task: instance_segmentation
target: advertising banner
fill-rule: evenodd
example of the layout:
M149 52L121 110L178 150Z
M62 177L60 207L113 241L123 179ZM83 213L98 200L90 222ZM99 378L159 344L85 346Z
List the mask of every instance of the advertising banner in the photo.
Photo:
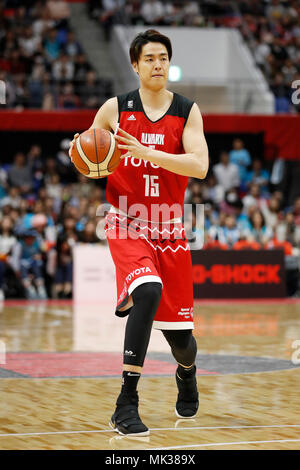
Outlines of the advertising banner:
M191 251L193 266L194 299L209 298L281 298L286 296L285 270L284 263L284 254L282 250L274 250L270 251L262 250L255 251L249 250L238 251L232 250L227 251L217 250L201 250L197 251Z

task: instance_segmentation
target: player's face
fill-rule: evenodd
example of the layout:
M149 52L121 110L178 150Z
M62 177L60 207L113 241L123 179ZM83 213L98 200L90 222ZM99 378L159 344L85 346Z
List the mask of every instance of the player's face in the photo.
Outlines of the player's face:
M142 85L149 87L154 90L158 90L165 87L168 78L169 68L170 64L166 47L160 43L152 43L150 42L143 46L138 63L133 64L133 68L138 74Z

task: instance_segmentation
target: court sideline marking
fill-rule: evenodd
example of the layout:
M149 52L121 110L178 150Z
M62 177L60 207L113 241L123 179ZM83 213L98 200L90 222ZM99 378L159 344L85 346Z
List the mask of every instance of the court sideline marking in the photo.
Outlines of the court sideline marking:
M205 430L231 429L233 430L238 429L277 428L300 428L300 425L248 425L250 426L244 425L246 426L215 426L193 427L171 428L150 428L150 431L168 431ZM60 431L56 431L29 433L12 433L0 434L0 437L13 437L26 436L31 437L43 435L55 435L70 434L97 433L101 433L116 432L110 428L106 430L88 430ZM221 443L222 444L208 444L211 445L226 445ZM192 445L186 446L191 447ZM262 440L258 442L263 442ZM180 448L181 446L177 447Z
M224 442L216 443L198 444L194 444L179 446L166 447L150 448L144 450L168 450L183 449L193 447L213 447L231 445L243 445L252 444L273 443L298 442L300 442L300 439L282 439L278 440L274 440L252 441L246 441Z

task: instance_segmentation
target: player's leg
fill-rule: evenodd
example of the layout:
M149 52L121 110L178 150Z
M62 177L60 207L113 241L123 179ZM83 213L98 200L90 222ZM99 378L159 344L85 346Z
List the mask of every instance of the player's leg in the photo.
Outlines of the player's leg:
M199 404L198 395L196 376L196 369L195 362L197 351L197 344L191 329L187 330L164 330L162 331L171 348L171 351L178 364L176 375L176 381L178 389L178 395L175 410L177 416L183 418L191 418L195 416L197 412Z
M175 410L176 416L183 418L191 418L195 416L197 412L199 404L198 395L196 376L196 371L195 360L197 352L197 346L195 338L192 334L192 330L164 330L163 333L169 344L173 355L178 364L176 372L176 382L178 389L178 395Z
M111 421L112 427L122 434L128 434L145 435L149 433L148 429L142 422L138 414L138 398L137 387L141 374L149 342L152 328L153 320L160 302L162 290L162 285L158 282L148 282L138 286L131 294L133 305L128 316L125 332L123 359L123 368L122 387L116 403L116 409Z
M198 408L198 393L197 389L195 360L197 349L196 341L192 334L193 327L193 277L191 255L189 249L188 243L184 235L184 231L179 224L177 231L180 235L172 240L166 240L162 245L162 249L159 253L159 263L162 281L164 286L163 296L158 309L153 326L163 331L164 334L171 347L172 352L178 364L176 375L176 382L178 389L178 395L175 410L177 416L188 418L195 416Z

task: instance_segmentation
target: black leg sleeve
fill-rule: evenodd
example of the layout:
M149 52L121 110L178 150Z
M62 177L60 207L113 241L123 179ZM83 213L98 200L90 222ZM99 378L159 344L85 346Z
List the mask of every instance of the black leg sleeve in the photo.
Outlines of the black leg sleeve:
M162 330L163 333L171 348L171 351L176 361L180 364L187 367L191 365L195 362L197 351L197 344L195 339L192 334L192 330Z
M153 321L156 312L161 298L162 286L160 283L153 282L140 285L133 291L132 296L134 304L128 317L125 333L124 348L124 353L123 364L143 366L150 338Z

